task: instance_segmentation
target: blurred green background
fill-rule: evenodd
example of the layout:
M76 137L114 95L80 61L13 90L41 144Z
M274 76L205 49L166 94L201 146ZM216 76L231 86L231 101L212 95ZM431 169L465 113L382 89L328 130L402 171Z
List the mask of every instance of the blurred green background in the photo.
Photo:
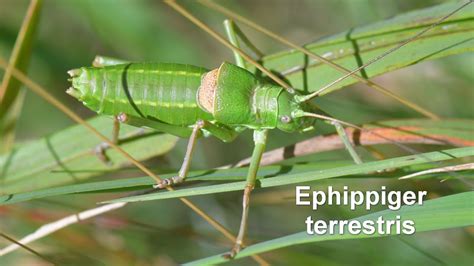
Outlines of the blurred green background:
M90 64L96 54L136 61L155 61L185 63L214 68L223 61L233 61L232 53L160 1L93 0L45 0L28 75L83 117L90 117L94 115L74 99L63 92L69 87L66 70ZM225 251L231 245L191 211L176 200L135 204L97 219L63 230L32 245L35 249L79 265L173 265ZM473 259L470 249L474 243L471 230L457 229L421 234L417 236L331 242L281 249L263 256L274 264L296 264L345 265L349 264L388 265L469 264ZM406 11L438 4L444 1L327 0L273 1L265 0L247 1L220 1L233 10L273 30L297 43L302 44L361 25L387 18ZM472 85L473 81L473 54L467 54L424 63L378 77L377 81L401 95L444 117L472 118L474 113ZM303 230L305 217L311 214L310 209L294 208L293 186L254 192L249 225L249 240L256 242ZM316 100L322 108L336 117L355 124L386 119L417 117L413 112L363 86L356 85ZM0 229L14 236L23 236L43 224L77 211L95 206L95 202L117 196L113 195L89 196L80 195L40 200L0 209ZM67 117L31 93L27 93L26 99L18 125L18 142L23 142L50 134L73 124ZM211 138L199 142L193 162L193 169L204 169L231 163L249 156L252 148L250 132L246 132L233 143L225 144ZM0 56L8 59L28 4L27 0L0 0ZM437 181L395 181L379 179L335 179L317 183L318 186L335 185L349 185L355 189L377 189L381 184L405 190L429 188L433 193L447 194L460 188L458 183L442 185ZM241 212L240 191L212 196L198 197L193 200L229 228L237 232ZM186 141L181 139L176 148L165 156L151 160L148 164L162 168L164 172L176 171L182 161ZM181 1L210 26L222 33L222 16L204 8L191 1ZM271 132L269 149L289 144L316 134L327 133L332 129L322 126L319 132L302 135ZM257 33L242 27L251 40L266 53L276 52L286 48ZM348 218L364 214L333 206L321 209L317 214L322 219ZM35 257L21 250L0 259L10 265L43 264ZM350 158L343 150L307 157L300 160L345 160ZM231 264L245 265L254 261L246 259ZM8 243L0 239L0 244L4 246Z

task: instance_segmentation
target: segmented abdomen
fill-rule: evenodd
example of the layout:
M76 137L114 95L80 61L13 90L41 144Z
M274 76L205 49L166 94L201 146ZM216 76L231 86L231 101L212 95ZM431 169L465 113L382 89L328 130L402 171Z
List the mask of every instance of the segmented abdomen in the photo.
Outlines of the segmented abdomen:
M129 115L151 118L151 117L173 125L185 126L194 124L199 119L212 120L212 116L199 108L196 102L196 94L201 82L201 76L209 70L189 65L165 63L131 63L120 65L110 66L99 68L92 67L82 68L80 74L73 78L73 90L72 95L84 102L87 107L99 113L111 115L116 115L122 112Z

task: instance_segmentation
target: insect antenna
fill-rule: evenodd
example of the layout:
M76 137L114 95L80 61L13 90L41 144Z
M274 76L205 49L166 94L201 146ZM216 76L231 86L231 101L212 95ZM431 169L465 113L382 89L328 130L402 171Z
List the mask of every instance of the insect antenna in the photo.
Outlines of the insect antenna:
M302 111L300 110L293 113L293 117L311 117L323 120L328 122L335 123L339 123L339 124L354 128L363 132L367 134L372 135L385 140L389 143L394 145L398 147L403 150L415 155L420 156L428 161L426 162L436 165L440 165L440 162L435 162L424 156L421 152L414 149L393 139L389 138L377 133L356 125L348 122L325 115ZM450 172L452 175L457 176L458 179L461 179L461 176L454 171L449 168L447 168L446 172Z
M295 117L312 117L320 119L326 121L334 123L339 123L339 124L354 128L361 131L365 132L365 133L374 135L385 140L389 143L393 144L410 153L415 154L420 154L420 152L405 145L384 136L375 132L370 131L364 128L358 126L354 124L341 120L325 115L308 112L301 111L297 111L293 113L294 118Z
M226 40L219 34L210 28L174 0L165 0L165 3L171 7L194 24L209 34L214 38L226 46L239 54L246 60L271 78L277 83L281 85L291 93L295 90L260 64L255 61L246 53ZM319 95L330 87L372 64L376 62L399 49L409 43L417 39L424 34L435 27L454 14L472 2L470 0L435 22L412 37L407 39L397 46L374 58L360 67L348 73L335 81L330 83L314 93L306 95L295 95L295 99L300 102L305 102ZM412 154L420 154L420 152L394 140L373 132L367 130L347 122L326 116L312 113L299 113L298 115L319 118L326 121L336 122L344 125L349 126L381 138L391 143ZM427 116L433 118L439 118L435 115L430 113L432 115L424 114ZM427 162L436 163L427 158ZM206 0L201 0L200 3L206 3Z
M353 77L369 86L370 87L394 99L413 110L431 119L440 119L437 115L414 103L398 95L369 79L356 74L357 71L352 71L323 57L318 55L306 48L298 45L260 25L216 3L209 0L198 0L199 3L222 14L242 23L257 31L262 33L279 42L287 46L297 50L305 54L314 60L319 61L339 71L344 74L348 73ZM322 93L321 90L318 95Z
M318 90L310 94L302 96L296 96L295 99L299 102L304 102L312 99L318 96L325 91L334 85L344 80L357 72L382 59L406 45L416 40L429 31L437 26L448 18L456 13L468 5L472 3L472 0L468 1L448 14L438 20L434 23L419 32L413 36L403 41L398 45L388 50L380 55L373 58L366 63L359 67L353 70L337 79Z
M198 0L199 3L218 12L237 20L258 31L288 46L300 51L314 59L322 62L346 74L340 78L328 84L315 92L308 95L296 95L295 98L298 102L304 102L320 95L334 85L351 76L384 94L396 100L415 111L431 119L440 119L437 115L414 103L396 94L376 83L355 73L376 62L392 53L409 43L414 41L430 30L434 28L451 16L472 2L472 1L467 2L410 38L407 39L395 47L372 59L367 63L352 71L310 51L303 47L297 45L261 26L247 19L216 3L206 0ZM272 73L251 58L240 49L234 46L224 39L217 33L204 24L173 0L166 0L165 2L177 11L190 20L200 28L207 32L216 39L243 57L250 63L266 74L276 82L284 87L290 92L294 93L294 89L277 77L276 79Z
M368 61L367 63L352 71L325 58L316 54L305 48L295 44L288 40L242 16L237 14L214 2L207 0L198 0L198 2L205 6L221 13L243 23L252 28L282 43L303 53L316 60L318 60L346 74L345 75L315 92L311 94L302 96L296 95L295 99L300 102L308 101L320 95L332 86L351 76L384 94L398 101L408 107L429 118L439 120L440 118L435 114L412 102L399 96L378 84L355 73L382 59L406 45L416 40L429 31L437 26L473 1L464 3L448 14L438 20L413 36L403 41L395 47ZM315 117L330 122L334 122L351 127L378 137L385 140L412 154L419 154L420 152L394 140L362 128L350 123L324 115L312 113L306 113L305 116Z

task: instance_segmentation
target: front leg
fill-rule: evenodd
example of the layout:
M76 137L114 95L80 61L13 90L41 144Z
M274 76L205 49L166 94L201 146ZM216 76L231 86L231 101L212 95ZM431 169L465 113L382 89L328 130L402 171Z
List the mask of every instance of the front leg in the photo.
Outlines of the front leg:
M246 232L249 208L250 195L255 186L257 174L262 156L263 152L264 153L268 131L266 130L254 130L254 147L248 172L246 181L246 185L244 191L242 203L242 208L243 206L239 232L234 246L231 251L224 256L229 259L234 257L242 248L243 242Z
M336 121L332 121L331 124L335 126L336 130L344 145L344 146L347 150L353 159L356 164L360 164L363 162L362 161L355 149L355 148L346 133L343 127L340 123Z

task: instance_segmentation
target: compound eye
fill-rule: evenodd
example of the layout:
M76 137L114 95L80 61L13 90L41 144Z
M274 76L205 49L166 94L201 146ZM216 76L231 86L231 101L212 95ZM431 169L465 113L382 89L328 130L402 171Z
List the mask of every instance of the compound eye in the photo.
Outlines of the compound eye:
M291 122L291 118L289 116L285 115L283 117L282 115L280 119L281 121L281 122L286 124Z

